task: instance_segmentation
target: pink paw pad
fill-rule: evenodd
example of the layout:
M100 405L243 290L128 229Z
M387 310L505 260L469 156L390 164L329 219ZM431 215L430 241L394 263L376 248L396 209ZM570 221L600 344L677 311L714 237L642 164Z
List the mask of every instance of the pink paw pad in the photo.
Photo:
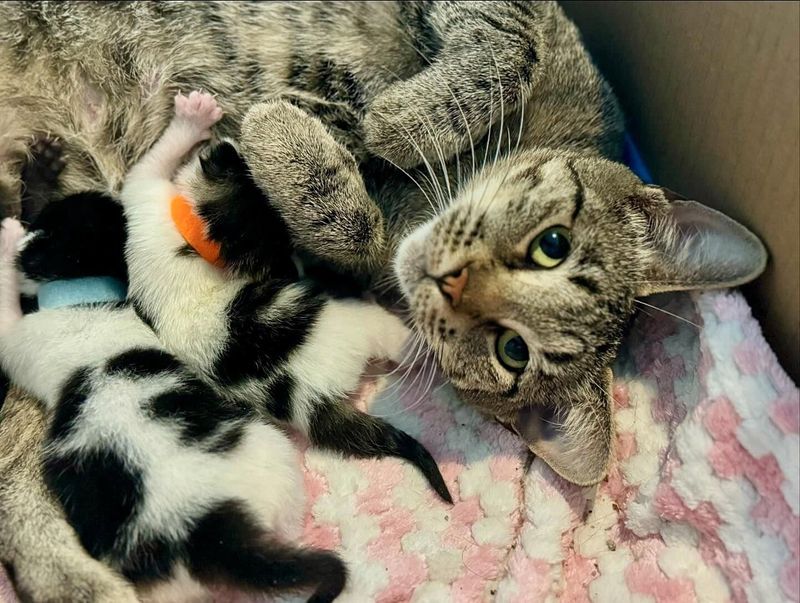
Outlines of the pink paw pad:
M25 230L21 223L16 219L12 218L5 218L0 225L0 259L11 259L15 257L18 251L18 246L20 241L25 235Z
M179 93L175 97L175 111L177 116L190 122L201 130L207 130L221 119L223 115L223 111L218 105L216 99L210 94L193 90L188 97Z

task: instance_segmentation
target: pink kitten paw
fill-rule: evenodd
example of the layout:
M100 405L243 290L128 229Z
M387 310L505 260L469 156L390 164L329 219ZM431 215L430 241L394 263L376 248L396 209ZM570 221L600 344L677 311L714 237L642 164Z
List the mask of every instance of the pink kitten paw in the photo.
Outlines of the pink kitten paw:
M216 99L210 94L193 90L188 97L179 93L175 97L175 112L177 117L197 128L200 131L206 132L223 117L223 110L218 106Z
M5 261L13 260L16 257L20 240L26 235L25 230L21 223L15 218L5 218L0 225L0 260Z

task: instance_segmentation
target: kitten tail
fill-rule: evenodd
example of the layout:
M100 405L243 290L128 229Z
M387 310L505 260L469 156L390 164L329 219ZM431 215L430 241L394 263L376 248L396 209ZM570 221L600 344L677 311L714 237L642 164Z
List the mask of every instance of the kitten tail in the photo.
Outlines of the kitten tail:
M453 499L434 459L425 447L412 437L381 419L357 411L342 404L321 404L316 410L311 419L309 436L312 442L321 447L358 457L367 458L391 456L407 460L419 469L434 490L443 501L452 504Z
M212 584L228 584L245 590L263 592L274 592L316 588L308 603L331 603L341 593L347 581L347 570L340 558L332 552L312 549L304 549L281 541L257 526L248 514L235 503L230 502L222 505L205 516L195 527L187 547L190 572L201 582Z

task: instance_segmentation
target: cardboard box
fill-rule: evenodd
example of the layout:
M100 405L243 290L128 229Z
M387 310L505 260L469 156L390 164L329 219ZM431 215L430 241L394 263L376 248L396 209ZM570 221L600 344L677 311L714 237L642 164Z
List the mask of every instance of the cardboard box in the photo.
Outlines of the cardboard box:
M578 24L594 60L616 90L628 118L628 125L658 183L720 210L748 226L762 238L771 255L765 275L743 289L780 361L796 383L800 378L800 52L800 4L793 2L569 2L561 3L569 16Z

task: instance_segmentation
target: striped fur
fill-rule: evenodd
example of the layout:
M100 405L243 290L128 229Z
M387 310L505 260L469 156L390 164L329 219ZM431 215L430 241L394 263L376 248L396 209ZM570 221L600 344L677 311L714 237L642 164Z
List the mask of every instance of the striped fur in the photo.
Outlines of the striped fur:
M393 301L403 293L423 334L464 399L515 427L556 470L575 482L588 483L601 479L609 457L608 369L637 295L661 289L718 286L746 281L763 269L765 253L759 242L736 223L696 205L671 206L661 190L642 186L628 171L607 159L618 159L623 125L617 102L581 45L578 32L554 2L416 2L320 3L132 3L114 6L85 3L5 3L0 6L0 124L0 192L4 213L19 213L19 173L31 135L47 131L62 139L69 160L60 184L64 194L90 188L118 192L127 171L159 137L171 118L171 99L178 90L201 88L215 93L227 112L218 132L241 139L241 149L256 181L285 222L295 245L356 277L365 286ZM519 250L545 227L543 217L574 220L577 251L561 270L546 272L522 269ZM521 380L498 370L489 328L505 325L525 333L534 361ZM431 266L453 271L476 261L479 268L465 289L468 311L455 311L437 288L417 287L416 277ZM295 129L273 119L278 98L304 110L307 127ZM136 310L151 325L169 321L143 303ZM282 376L271 382L272 391L297 391L297 384ZM336 187L307 188L289 176L298 167L301 182L319 179ZM583 209L575 213L576 180L585 190ZM239 387L262 401L267 396L250 382ZM547 164L546 187L538 180ZM358 224L356 240L347 235Z

